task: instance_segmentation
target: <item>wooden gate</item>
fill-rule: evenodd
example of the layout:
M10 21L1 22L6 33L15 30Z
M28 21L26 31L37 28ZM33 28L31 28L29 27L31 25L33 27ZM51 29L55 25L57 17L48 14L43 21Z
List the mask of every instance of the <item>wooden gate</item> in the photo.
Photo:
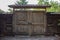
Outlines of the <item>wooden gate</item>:
M13 31L17 34L30 34L28 35L35 34L44 34L46 26L46 16L44 11L15 11L14 15L13 16L13 21L14 19L13 24L14 30Z
M45 17L44 12L32 12L32 20L33 30L33 34L44 34L45 30L44 21L45 20L44 17L44 15Z
M25 33L30 35L33 34L44 34L46 30L46 8L52 7L50 5L46 6L47 5L8 5L9 7L13 8L13 29L14 27L13 31L14 33L19 34L24 34L22 33L26 34ZM37 11L36 9L37 7Z

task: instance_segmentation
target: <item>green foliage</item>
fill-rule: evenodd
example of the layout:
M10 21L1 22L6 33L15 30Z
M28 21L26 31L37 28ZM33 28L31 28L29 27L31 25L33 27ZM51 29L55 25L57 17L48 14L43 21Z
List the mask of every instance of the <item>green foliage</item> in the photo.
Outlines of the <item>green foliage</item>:
M9 8L8 10L11 14L13 11L13 10Z
M38 4L43 5L49 5L49 0L37 0L39 1Z
M50 12L60 12L60 6L58 2L59 1L56 1L52 0L54 1L50 0L52 1L46 0L37 0L39 1L38 4L41 5L51 5L51 8L47 8L47 11Z
M49 9L48 10L48 11L53 12L59 12L60 7L58 2L57 1L53 2L55 1L50 1L51 8Z
M1 14L5 12L4 11L0 9L0 12Z
M26 5L28 2L25 0L19 0L19 2L18 0L16 4L19 5Z
M44 0L38 0L39 2L37 3L41 5L44 4Z

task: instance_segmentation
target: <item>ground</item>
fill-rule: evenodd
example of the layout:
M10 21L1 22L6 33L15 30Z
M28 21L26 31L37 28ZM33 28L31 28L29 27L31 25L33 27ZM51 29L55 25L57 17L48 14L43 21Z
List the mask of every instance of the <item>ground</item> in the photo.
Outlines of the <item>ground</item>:
M0 40L59 40L59 37L51 36L38 36L40 37L34 36L33 37L27 36L13 36L15 37L10 36L6 36L4 37L0 37Z

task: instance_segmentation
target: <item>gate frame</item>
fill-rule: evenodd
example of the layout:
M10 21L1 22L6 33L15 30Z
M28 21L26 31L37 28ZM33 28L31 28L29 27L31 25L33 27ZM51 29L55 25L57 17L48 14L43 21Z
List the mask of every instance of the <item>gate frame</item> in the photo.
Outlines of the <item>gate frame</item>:
M24 9L29 8L35 8L44 9L45 13L45 16L46 14L46 10L47 12L46 8L52 7L49 5L7 5L11 8L13 8L13 21L14 21L14 17L16 9L21 9L19 8L23 9L24 7ZM45 24L44 26L46 27L47 22L48 21L44 20L45 21L44 25ZM31 30L29 34L30 36L31 34ZM13 23L13 29L14 27L14 22ZM40 9L39 11L41 11ZM45 17L46 20L46 16ZM46 29L45 28L45 30L46 30ZM13 31L14 33L14 30Z

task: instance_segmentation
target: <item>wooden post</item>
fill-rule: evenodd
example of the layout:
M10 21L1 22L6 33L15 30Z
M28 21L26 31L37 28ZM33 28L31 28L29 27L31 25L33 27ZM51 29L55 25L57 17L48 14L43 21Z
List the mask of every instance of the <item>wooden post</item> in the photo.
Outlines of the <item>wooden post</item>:
M44 20L44 24L45 28L44 31L45 33L43 34L46 34L47 24L47 20L46 11L46 7L45 9Z
M15 29L15 22L14 24L15 19L14 21L15 17L14 19L15 13L15 9L13 7L13 12L12 23L12 27L13 31L12 29L13 35L15 32L14 27Z

